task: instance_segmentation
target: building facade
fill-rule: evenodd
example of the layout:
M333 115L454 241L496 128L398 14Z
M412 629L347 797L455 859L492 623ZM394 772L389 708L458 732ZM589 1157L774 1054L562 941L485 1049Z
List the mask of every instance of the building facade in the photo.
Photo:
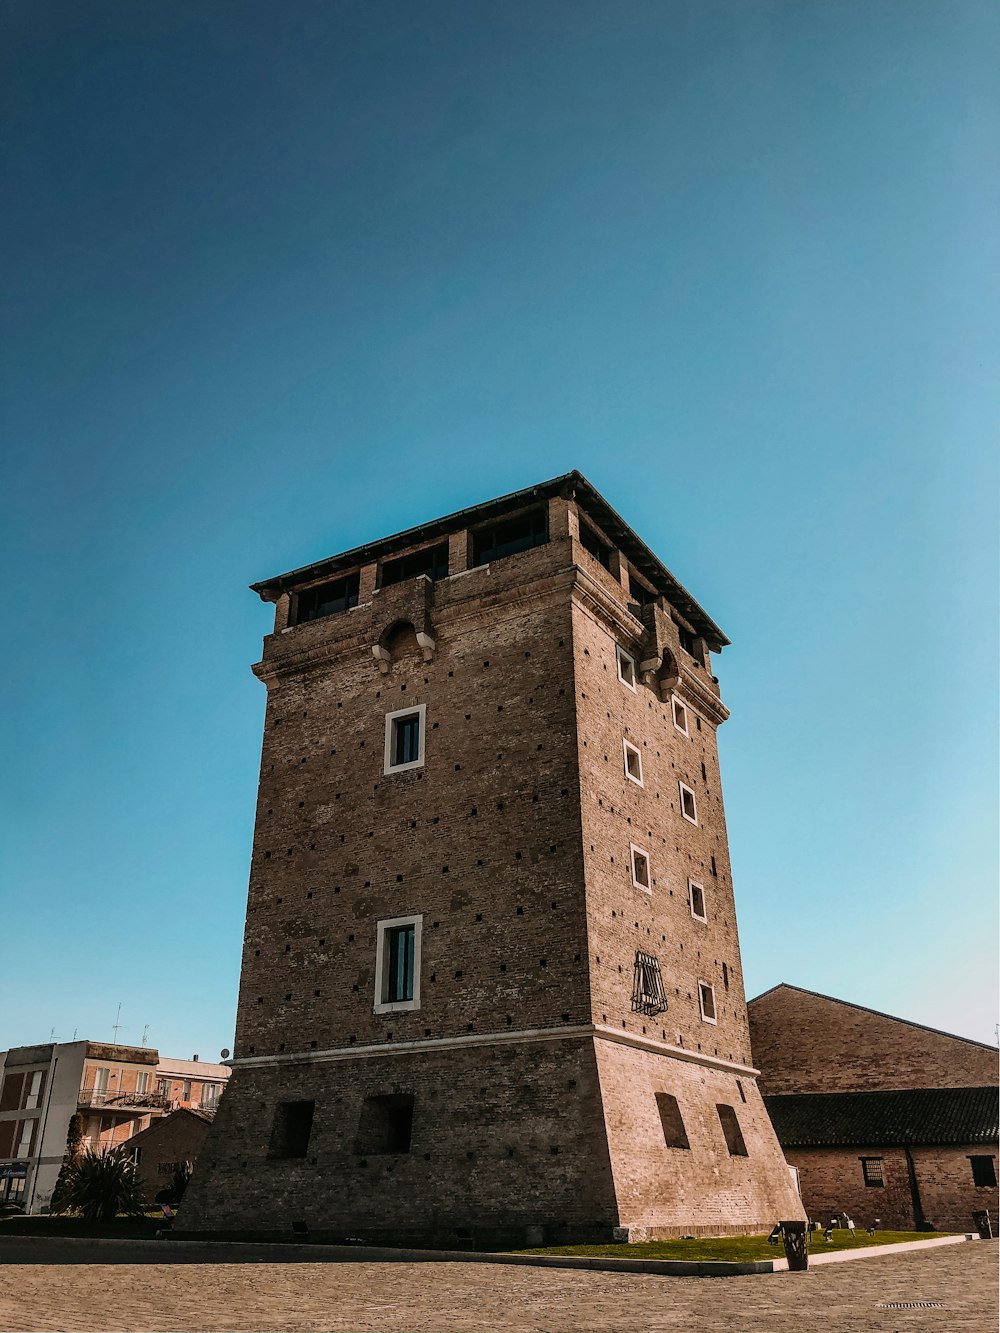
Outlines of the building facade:
M214 1110L183 1107L155 1120L145 1129L136 1134L129 1142L128 1149L133 1158L144 1199L149 1203L155 1202L156 1195L171 1186L178 1171L187 1168L193 1171L205 1143L214 1115Z
M183 1226L191 1232L311 1232L378 1240L474 1244L561 1238L741 1233L802 1212L758 1091L750 1051L715 733L727 715L709 659L728 642L713 621L584 479L574 473L254 586L277 614L256 671L268 692L232 1081L184 1203Z
M861 1226L877 1222L884 1229L969 1231L974 1211L987 1211L997 1228L998 1077L996 1048L789 985L780 985L749 1002L751 1042L767 1107L788 1161L798 1169L803 1203L811 1219L824 1222L845 1211Z
M0 1203L19 1203L29 1212L46 1212L64 1157L70 1118L78 1112L83 1118L83 1146L101 1150L125 1143L154 1120L181 1106L203 1106L214 1111L231 1072L227 1066L202 1062L161 1059L157 1050L83 1041L13 1048L0 1054Z

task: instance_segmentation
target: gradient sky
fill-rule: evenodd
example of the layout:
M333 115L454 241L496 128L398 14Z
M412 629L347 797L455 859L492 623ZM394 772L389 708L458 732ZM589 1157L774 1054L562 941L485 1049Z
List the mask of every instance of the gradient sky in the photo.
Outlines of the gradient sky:
M108 1040L121 1002L120 1040L212 1059L232 1038L265 697L250 671L271 618L247 583L576 467L583 471L702 602L734 642L714 664L733 717L719 738L748 993L783 980L991 1042L996 1020L996 463L1000 14L992 0L659 0L273 2L4 0L3 35L2 365L4 648L0 881L3 887L0 1047L74 1035Z

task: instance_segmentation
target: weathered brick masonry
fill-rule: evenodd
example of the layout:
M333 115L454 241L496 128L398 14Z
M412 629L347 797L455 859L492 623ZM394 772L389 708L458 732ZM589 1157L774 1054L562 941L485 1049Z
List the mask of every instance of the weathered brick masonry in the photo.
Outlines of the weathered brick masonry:
M754 1230L802 1214L750 1067L749 1042L715 736L725 716L708 656L727 642L722 633L579 474L571 475L257 586L277 612L257 673L269 687L232 1079L184 1206L185 1230L309 1230L374 1239L490 1243L608 1234L621 1225L638 1235ZM386 991L391 923L419 918L410 991ZM393 716L420 710L421 756L392 770ZM303 611L343 577L354 606L303 622ZM281 1146L290 1116L298 1126L293 1153ZM533 533L519 551L509 528ZM425 564L429 576L392 578Z

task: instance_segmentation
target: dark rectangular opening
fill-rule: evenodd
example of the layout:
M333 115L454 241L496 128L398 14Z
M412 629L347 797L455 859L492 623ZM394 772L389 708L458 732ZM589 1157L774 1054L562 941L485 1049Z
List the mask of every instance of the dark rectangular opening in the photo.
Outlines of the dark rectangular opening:
M394 719L393 724L393 765L399 765L416 762L419 758L420 736L420 714L414 714Z
M361 1156L397 1153L409 1153L411 1143L414 1100L413 1094L392 1094L366 1097L362 1104L354 1152Z
M746 1146L735 1110L732 1106L717 1103L717 1111L730 1156L749 1156Z
M586 551L606 569L610 571L611 548L604 543L594 530L587 524L581 521L579 525L580 543Z
M429 547L395 559L383 562L380 569L380 587L386 587L424 575L435 581L448 577L448 562L449 550L448 543L443 543L433 547Z
M998 1184L994 1156L970 1156L969 1159L972 1167L973 1183L975 1187L994 1187Z
M314 620L358 606L360 575L356 572L340 579L305 589L295 595L293 624L299 624Z
M630 574L629 585L629 597L630 601L642 607L652 604L656 601L657 593L641 583L634 574Z
M306 1156L311 1133L315 1104L311 1099L279 1103L275 1110L268 1155L272 1158L302 1158Z
M399 1003L413 999L415 929L412 924L388 929L386 933L385 950L385 993L383 1003Z
M860 1159L865 1187L884 1188L883 1159L879 1157L861 1157Z
M548 516L546 507L538 507L522 514L479 529L472 533L472 566L479 566L546 543L548 539Z
M682 625L677 622L677 627L680 645L690 656L697 658L698 656L696 649L697 645L697 636L693 632L688 630Z
M657 1092L655 1096L664 1136L665 1147L689 1149L689 1141L676 1097L667 1093Z

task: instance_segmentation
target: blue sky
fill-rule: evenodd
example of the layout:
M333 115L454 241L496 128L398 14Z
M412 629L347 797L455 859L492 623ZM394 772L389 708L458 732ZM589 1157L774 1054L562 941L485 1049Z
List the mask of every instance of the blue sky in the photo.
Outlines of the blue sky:
M265 692L249 671L271 619L247 583L577 466L604 493L724 628L734 643L715 664L733 715L720 738L747 986L751 994L784 980L988 1041L996 1023L996 416L1000 18L989 2L708 0L692 2L312 3L8 1L3 10L2 411L5 507L0 549L6 581L0 850L6 947L0 977L0 1046L78 1034L107 1040L121 1001L120 1039L207 1058L231 1045Z

